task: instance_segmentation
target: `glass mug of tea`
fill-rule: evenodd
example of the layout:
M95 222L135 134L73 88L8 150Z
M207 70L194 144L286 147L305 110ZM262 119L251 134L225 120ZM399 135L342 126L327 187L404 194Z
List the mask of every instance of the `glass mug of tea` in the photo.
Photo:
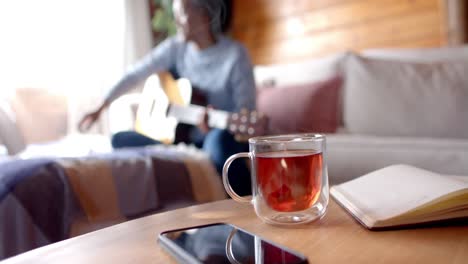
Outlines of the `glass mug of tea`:
M325 214L329 199L329 190L325 148L326 140L324 136L319 134L292 134L288 135L267 136L250 138L249 143L250 151L234 154L226 160L223 169L223 183L227 192L235 201L252 203L256 213L263 221L272 224L287 225L307 223L320 218ZM228 172L231 163L238 158L249 158L251 162L252 197L242 197L235 193L229 183Z

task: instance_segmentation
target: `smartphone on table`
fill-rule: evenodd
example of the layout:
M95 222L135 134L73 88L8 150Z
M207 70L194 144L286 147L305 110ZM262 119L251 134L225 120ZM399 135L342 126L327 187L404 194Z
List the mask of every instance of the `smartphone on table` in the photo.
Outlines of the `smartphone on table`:
M264 239L241 229L233 225L225 223L216 223L208 225L197 226L167 231L161 233L158 238L160 244L181 263L204 263L208 264L229 263L257 263L255 264L266 263L297 264L308 263L307 259L304 255Z

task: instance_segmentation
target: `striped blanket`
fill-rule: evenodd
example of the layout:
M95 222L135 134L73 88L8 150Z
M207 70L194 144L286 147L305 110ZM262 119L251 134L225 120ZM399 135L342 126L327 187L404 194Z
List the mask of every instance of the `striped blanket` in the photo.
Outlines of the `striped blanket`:
M55 242L100 228L152 213L189 205L222 199L226 198L220 178L206 155L197 149L184 146L160 146L119 150L105 154L98 154L78 158L18 159L0 162L0 260L34 248Z

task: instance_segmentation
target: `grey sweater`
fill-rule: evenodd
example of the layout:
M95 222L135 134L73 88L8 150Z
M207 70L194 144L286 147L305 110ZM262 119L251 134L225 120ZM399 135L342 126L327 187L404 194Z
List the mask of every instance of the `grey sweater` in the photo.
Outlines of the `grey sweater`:
M200 50L192 43L187 43L176 37L168 38L156 47L140 61L115 85L107 92L106 101L110 102L128 91L139 83L147 79L151 74L162 71L176 71L180 76L189 79L193 86L199 88L205 95L208 103L217 109L234 112L244 108L255 110L256 94L252 66L245 48L239 43L227 37L219 36L216 44L206 49Z

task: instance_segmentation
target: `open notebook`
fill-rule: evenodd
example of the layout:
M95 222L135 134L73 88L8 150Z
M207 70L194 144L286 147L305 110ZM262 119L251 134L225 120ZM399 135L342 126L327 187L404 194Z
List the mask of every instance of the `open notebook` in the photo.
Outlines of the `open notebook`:
M372 230L392 228L449 219L466 218L468 223L468 176L458 176L442 175L407 165L392 165L365 175L350 181L331 187L331 196L361 223L368 228Z

